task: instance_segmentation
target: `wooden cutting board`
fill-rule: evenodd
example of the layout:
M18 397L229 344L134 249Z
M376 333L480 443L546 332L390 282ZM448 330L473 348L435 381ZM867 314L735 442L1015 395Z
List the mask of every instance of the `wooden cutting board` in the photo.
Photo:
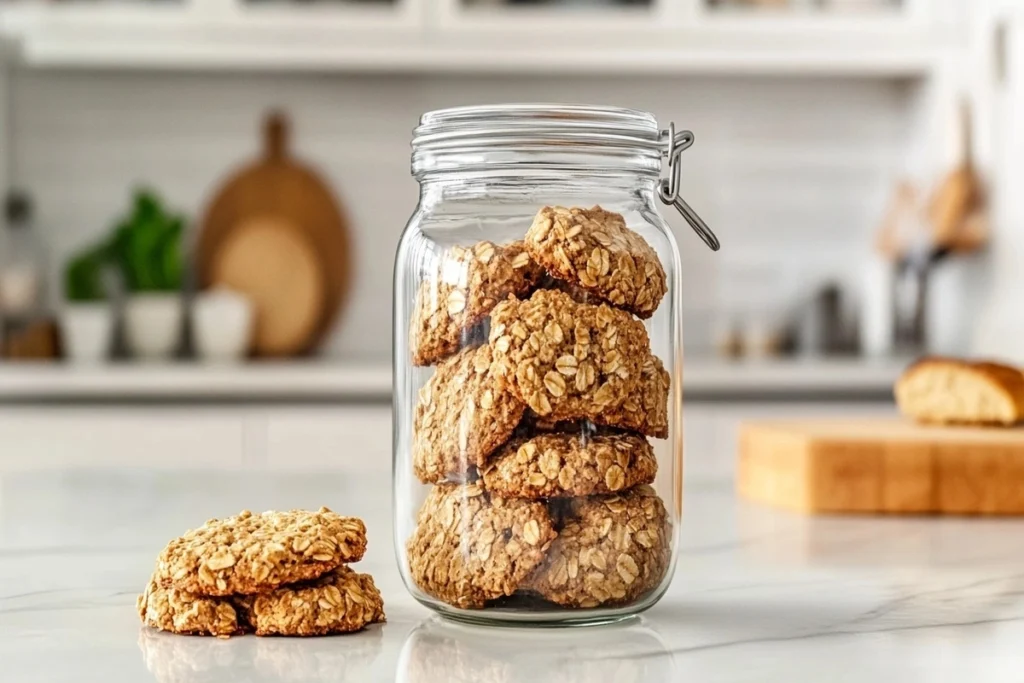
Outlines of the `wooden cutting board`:
M898 419L884 420L832 420L747 423L741 426L737 479L738 492L747 498L795 510L816 513L927 513L1004 515L1024 514L1024 428L985 428L925 426Z
M330 329L346 298L351 277L348 224L330 188L318 174L295 159L288 150L288 124L281 114L268 116L264 129L264 152L260 159L235 173L216 193L204 218L196 249L196 258L201 286L206 287L221 285L239 287L239 283L222 281L225 259L234 265L230 270L236 279L241 276L246 287L239 292L257 299L257 331L252 350L259 356L286 356L311 351ZM300 283L290 283L291 271L283 267L243 272L242 264L273 258L271 244L286 245L289 264L301 263ZM323 287L310 285L309 252L313 255ZM258 306L269 301L273 302L279 315L263 315ZM301 324L314 304L316 317L311 325ZM251 228L271 224L279 226L274 231ZM293 316L284 315L289 305L297 313ZM294 238L289 240L282 236L281 231L291 232ZM276 327L279 321L290 323L285 329ZM315 300L302 297L311 293L317 296ZM226 249L235 252L229 255L221 253Z
M326 280L322 265L310 240L286 220L278 217L261 217L242 222L228 236L216 253L210 269L212 281L231 290L245 294L253 304L255 314L252 346L265 355L288 355L302 349L317 331L327 294Z

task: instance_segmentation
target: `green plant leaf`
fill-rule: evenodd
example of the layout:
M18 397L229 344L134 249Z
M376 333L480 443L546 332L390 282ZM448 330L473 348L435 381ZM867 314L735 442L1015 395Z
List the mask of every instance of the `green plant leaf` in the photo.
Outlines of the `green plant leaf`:
M111 242L112 257L122 272L129 291L175 291L181 288L184 270L182 243L184 220L182 216L168 214L158 196L152 190L140 189L135 192L130 215L116 224Z
M107 242L103 242L97 245L84 250L76 254L67 262L64 272L64 291L66 300L72 302L94 302L106 300L107 294L103 280L103 274L109 263L109 246Z

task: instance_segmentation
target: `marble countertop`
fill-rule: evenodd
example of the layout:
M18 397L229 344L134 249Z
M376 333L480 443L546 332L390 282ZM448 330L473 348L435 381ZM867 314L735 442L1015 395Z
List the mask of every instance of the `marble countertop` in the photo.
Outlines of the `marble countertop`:
M686 490L680 559L673 585L663 600L643 616L623 625L555 630L477 628L445 623L407 595L395 569L391 537L388 463L377 458L346 474L298 474L246 471L209 473L95 470L0 473L0 680L20 683L70 681L138 682L259 681L561 682L740 681L1018 681L1024 651L1024 521L953 518L808 518L736 501L728 483L696 485ZM224 641L159 633L140 627L133 603L161 546L171 537L209 517L253 509L321 506L366 518L371 544L361 570L373 573L385 597L388 623L354 635L309 639L239 637Z

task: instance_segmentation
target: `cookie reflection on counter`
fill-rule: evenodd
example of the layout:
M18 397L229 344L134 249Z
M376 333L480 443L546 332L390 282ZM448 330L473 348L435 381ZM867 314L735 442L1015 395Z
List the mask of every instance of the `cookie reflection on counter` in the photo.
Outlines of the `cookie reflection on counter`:
M309 683L346 680L370 680L371 669L382 649L382 626L376 625L346 639L342 648L334 638L314 638L300 640L277 638L234 638L230 640L191 637L185 638L144 628L140 630L138 642L147 669L158 683L231 683L235 681L250 683L277 681Z
M347 638L341 646L336 639L325 638L307 639L299 643L291 639L271 638L258 639L255 655L255 665L256 679L288 683L318 683L322 681L366 681L371 679L371 667L381 652L383 637L383 627L379 625L369 627L355 637Z
M211 638L182 638L168 633L142 628L139 632L138 644L146 667L155 680L161 683L227 683L251 680L255 639L238 639L226 640Z
M441 681L456 683L639 683L679 680L674 658L658 632L639 621L627 626L588 629L584 635L574 631L502 630L498 638L493 630L470 629L432 617L415 627L406 640L399 658L395 679L399 683L434 683Z

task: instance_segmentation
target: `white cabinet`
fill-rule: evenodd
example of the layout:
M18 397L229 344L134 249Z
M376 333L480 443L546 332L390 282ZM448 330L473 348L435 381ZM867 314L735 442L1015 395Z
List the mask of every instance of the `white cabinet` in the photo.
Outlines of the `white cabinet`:
M149 468L237 467L242 465L244 457L243 420L239 411L225 410L205 411L201 408L181 407L74 407L0 406L0 471L33 469L117 466Z
M188 0L172 3L0 3L0 31L16 38L28 65L72 67L277 70L286 69L425 72L497 72L784 73L847 74L857 76L905 77L925 75L934 64L937 49L948 42L946 7L960 4L953 0L904 0L890 11L830 14L826 12L727 13L707 11L706 0L652 0L648 6L618 9L605 3L569 8L507 6L451 0L397 0L393 2L251 3L240 0ZM586 36L586 40L557 40L567 35Z
M373 460L390 457L390 405L332 406L198 406L54 406L0 407L0 472L33 469L58 468L125 467L202 469L233 468L298 470L370 467Z
M90 468L121 467L195 469L269 469L277 471L345 471L354 474L380 472L380 460L391 460L391 410L388 404L327 405L316 404L199 406L162 405L131 407L121 405L0 407L0 472L47 468ZM739 423L746 420L828 417L873 417L894 415L895 409L887 402L793 402L687 401L684 410L685 477L697 480L728 480L733 476Z
M265 424L266 466L272 469L295 470L327 470L343 468L352 473L381 471L379 460L391 461L391 406L311 406L282 409L268 412Z

